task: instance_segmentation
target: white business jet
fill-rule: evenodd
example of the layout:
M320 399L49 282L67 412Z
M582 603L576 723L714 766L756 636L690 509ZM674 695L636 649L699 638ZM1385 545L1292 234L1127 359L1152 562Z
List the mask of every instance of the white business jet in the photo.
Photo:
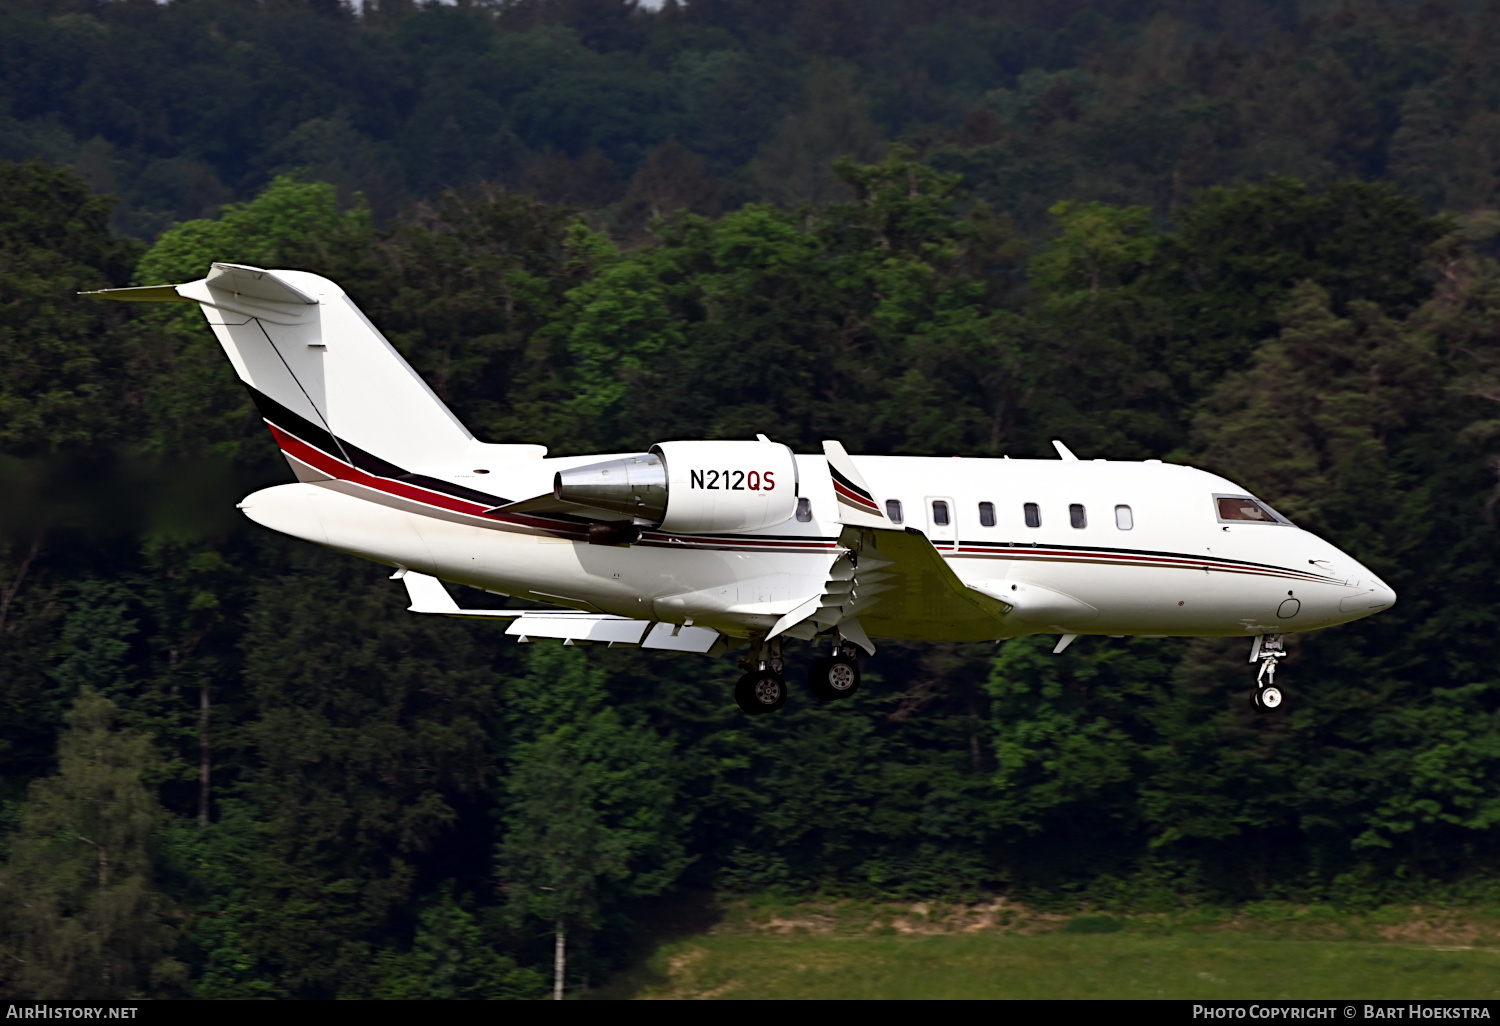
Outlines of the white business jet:
M857 651L874 654L873 638L970 642L1055 633L1059 654L1078 636L1250 636L1250 662L1261 664L1252 701L1261 710L1283 704L1274 678L1285 635L1351 621L1392 606L1394 591L1355 559L1294 525L1229 480L1187 466L1079 459L1057 442L1058 460L850 456L838 441L824 441L822 455L798 454L763 435L752 441L666 440L645 452L550 458L539 444L487 444L474 438L336 284L312 273L215 263L206 278L188 284L90 292L109 299L198 303L298 479L253 493L239 505L250 519L273 530L393 567L409 592L411 612L506 619L510 636L715 655L747 646L734 698L748 714L774 712L788 699L782 652L787 638L813 642L830 654L812 663L809 688L820 701L849 697L860 685ZM536 610L461 609L442 581L554 606Z

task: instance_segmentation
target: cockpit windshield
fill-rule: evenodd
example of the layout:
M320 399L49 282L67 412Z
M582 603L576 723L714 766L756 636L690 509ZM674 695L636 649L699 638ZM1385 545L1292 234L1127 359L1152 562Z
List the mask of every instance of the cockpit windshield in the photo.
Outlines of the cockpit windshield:
M1289 522L1261 501L1248 496L1220 496L1215 496L1218 518L1222 522L1253 522L1273 524L1288 524Z

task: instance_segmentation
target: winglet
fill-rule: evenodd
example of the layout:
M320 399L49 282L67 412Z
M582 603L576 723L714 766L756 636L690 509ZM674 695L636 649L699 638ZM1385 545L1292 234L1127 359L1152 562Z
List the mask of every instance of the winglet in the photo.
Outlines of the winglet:
M823 446L839 507L839 519L842 524L853 526L889 528L890 524L882 514L880 508L852 460L840 442L833 440L824 440Z

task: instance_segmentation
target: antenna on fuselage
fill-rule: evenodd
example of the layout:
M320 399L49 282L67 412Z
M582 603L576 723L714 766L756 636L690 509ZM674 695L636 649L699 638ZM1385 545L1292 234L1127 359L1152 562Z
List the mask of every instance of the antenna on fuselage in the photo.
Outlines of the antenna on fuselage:
M1078 461L1078 457L1059 440L1053 439L1052 443L1061 459L1067 461Z

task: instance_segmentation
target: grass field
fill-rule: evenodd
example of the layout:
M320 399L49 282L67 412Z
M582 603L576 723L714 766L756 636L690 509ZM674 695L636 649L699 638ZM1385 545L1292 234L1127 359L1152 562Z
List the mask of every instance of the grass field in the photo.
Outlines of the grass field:
M857 931L838 921L786 926L793 919L770 917L771 927L743 914L706 932L662 943L643 964L619 978L597 996L651 998L931 998L1404 999L1500 999L1500 945L1364 939L1348 935L1379 933L1380 925L1338 923L1330 918L1319 924L1137 922L1099 917L1062 918L1035 932L998 929L914 931L876 920ZM1299 933L1343 933L1341 937L1295 936Z

